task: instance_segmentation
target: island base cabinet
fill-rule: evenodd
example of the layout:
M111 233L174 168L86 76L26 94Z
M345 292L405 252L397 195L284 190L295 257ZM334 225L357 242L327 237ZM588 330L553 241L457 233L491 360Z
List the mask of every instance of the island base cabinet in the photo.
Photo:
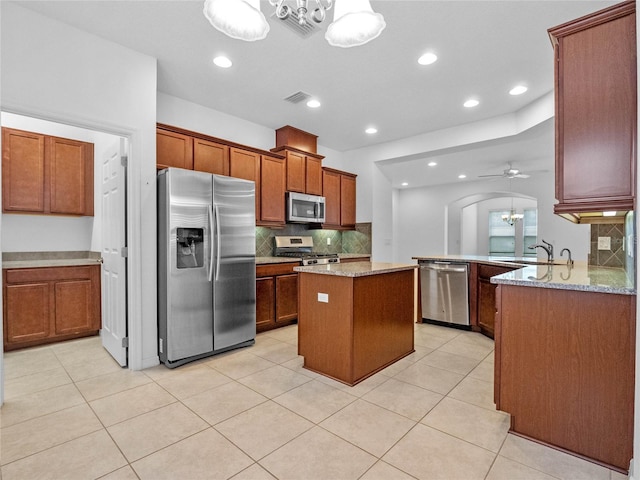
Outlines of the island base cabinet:
M3 307L4 349L8 351L31 346L98 334L101 324L100 289L100 266L94 266L3 269Z
M511 414L511 431L521 435L581 456L611 468L626 472L632 455L634 412L635 314L636 297L631 295L500 285L497 294L495 378L495 400L498 409Z
M303 272L299 274L298 341L299 354L304 357L304 367L349 385L354 385L414 351L414 297L414 271L405 271L358 277L316 274Z

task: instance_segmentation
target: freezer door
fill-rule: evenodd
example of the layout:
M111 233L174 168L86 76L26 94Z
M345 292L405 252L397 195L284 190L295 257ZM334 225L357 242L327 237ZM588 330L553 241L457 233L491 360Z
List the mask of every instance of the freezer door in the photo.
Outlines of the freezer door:
M215 175L213 179L214 203L214 229L215 233L214 254L214 350L223 349L255 338L256 324L255 310L256 306L255 287L255 182Z
M169 169L163 176L167 177L159 183L158 193L159 203L158 207L159 213L158 231L159 239L159 324L161 360L171 362L213 351L213 301L209 276L211 265L212 238L211 232L212 179L210 174L179 169Z

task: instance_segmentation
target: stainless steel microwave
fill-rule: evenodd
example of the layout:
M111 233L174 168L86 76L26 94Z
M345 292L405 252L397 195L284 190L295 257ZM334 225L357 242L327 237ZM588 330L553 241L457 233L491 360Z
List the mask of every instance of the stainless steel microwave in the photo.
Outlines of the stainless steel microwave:
M294 192L287 192L286 199L287 222L294 223L325 223L325 197L315 195L311 195Z

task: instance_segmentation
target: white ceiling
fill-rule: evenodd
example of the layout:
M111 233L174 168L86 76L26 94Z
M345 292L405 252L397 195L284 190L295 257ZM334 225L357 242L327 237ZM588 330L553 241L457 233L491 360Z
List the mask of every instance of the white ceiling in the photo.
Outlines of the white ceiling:
M274 9L264 0L261 7L272 27L267 39L257 42L245 42L228 38L214 29L202 15L203 1L67 1L16 1L26 7L158 59L158 90L274 129L288 124L317 135L319 144L341 152L498 116L519 110L553 89L553 57L547 29L617 2L589 0L435 1L371 1L374 10L384 15L387 26L379 38L363 46L344 49L329 46L324 38L325 25L308 39L302 39L269 16ZM534 131L475 149L472 157L466 152L450 152L441 156L439 163L452 170L445 175L444 168L426 173L425 158L382 167L395 186L408 177L416 184L446 183L456 169L472 167L482 173L500 173L511 160L519 169L553 168L553 122L547 122ZM311 110L303 104L287 103L284 98L301 90L322 100L322 108ZM416 59L427 50L435 51L440 59L432 66L419 66ZM225 71L212 65L213 56L225 53L235 64ZM510 96L507 91L517 83L524 83L530 90L519 97ZM482 103L471 110L461 105L471 95ZM371 137L363 130L372 124L380 131Z

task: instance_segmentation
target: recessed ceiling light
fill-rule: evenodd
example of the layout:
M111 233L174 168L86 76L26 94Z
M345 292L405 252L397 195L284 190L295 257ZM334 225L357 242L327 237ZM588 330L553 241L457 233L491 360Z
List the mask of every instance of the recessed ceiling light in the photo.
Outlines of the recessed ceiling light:
M474 99L470 99L466 101L465 101L463 105L467 108L471 108L476 106L479 105L479 101Z
M437 162L433 161L429 162L428 165L429 167L433 167L437 165Z
M616 216L617 211L603 211L603 216L607 216L608 217L612 216Z
M378 132L377 128L373 127L366 128L365 133L372 135L370 134L374 134Z
M400 186L408 186L409 185L408 182L404 182L400 184L402 185Z
M460 179L462 179L466 178L466 175L465 174L461 174L457 177Z
M232 66L232 61L228 58L224 56L218 56L213 59L213 63L217 66L223 68L228 68Z
M518 85L514 87L509 91L510 96L511 95L520 95L526 92L528 89L526 86L522 85Z
M418 62L421 65L428 65L432 64L437 61L438 56L431 52L428 52L419 57Z
M321 106L321 104L318 100L314 99L310 99L306 104L309 108L317 108Z

